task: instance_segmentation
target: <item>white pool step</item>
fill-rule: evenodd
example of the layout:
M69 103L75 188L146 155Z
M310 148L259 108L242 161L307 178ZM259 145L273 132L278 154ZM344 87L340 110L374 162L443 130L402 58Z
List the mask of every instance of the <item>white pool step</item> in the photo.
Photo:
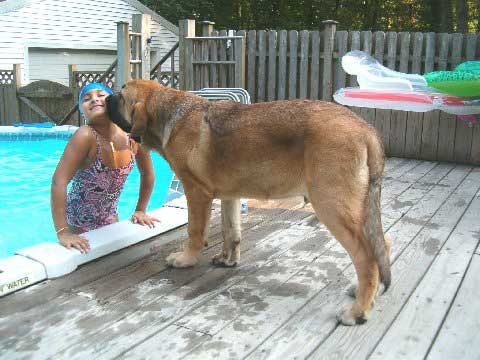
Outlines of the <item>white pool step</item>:
M0 296L10 293L47 279L46 271L43 264L20 255L14 255L1 260L0 261Z
M156 217L162 221L153 228L135 224L128 220L121 221L83 234L89 241L90 250L86 255L75 249L68 249L57 243L43 243L19 250L16 255L0 260L0 297L44 280L54 278L65 275L75 270L78 266L126 247L184 225L188 222L188 213L184 196L168 203L158 209L148 212L152 216Z

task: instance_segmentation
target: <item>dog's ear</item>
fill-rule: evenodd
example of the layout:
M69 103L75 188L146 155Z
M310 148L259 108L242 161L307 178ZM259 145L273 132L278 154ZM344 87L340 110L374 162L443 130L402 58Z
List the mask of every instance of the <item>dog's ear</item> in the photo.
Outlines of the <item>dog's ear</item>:
M119 111L119 101L118 97L113 95L109 95L106 99L106 105L107 113L112 121L114 123L127 133L131 133L131 127L130 123L125 120L125 119Z
M132 125L131 134L132 138L139 138L144 135L144 134L147 129L149 118L144 102L139 102L135 104L132 114L132 121L131 119Z

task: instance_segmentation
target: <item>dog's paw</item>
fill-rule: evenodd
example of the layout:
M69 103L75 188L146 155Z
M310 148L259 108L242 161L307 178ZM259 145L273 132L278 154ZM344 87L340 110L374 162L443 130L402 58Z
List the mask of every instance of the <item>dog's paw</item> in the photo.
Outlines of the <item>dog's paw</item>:
M368 320L368 316L365 311L361 311L355 303L354 304L348 305L337 315L338 320L344 325L348 326L352 326L358 324L363 324Z
M171 266L178 268L182 268L189 267L196 265L198 261L197 257L191 254L184 252L177 252L169 255L166 259L168 265Z
M212 257L212 263L217 266L228 267L235 267L238 263L239 260L237 256L233 256L234 252L233 253L229 255L222 251L216 255Z

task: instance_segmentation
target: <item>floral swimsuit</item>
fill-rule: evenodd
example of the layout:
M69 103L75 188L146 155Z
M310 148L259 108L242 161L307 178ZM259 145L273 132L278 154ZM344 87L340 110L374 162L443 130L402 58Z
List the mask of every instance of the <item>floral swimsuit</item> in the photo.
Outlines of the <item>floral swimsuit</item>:
M96 141L96 160L87 168L78 170L74 176L71 188L67 196L66 205L67 225L86 231L92 230L118 221L117 207L120 194L128 175L133 168L134 162L134 153L130 146L131 156L131 160L127 165L117 168L111 168L105 165L101 157L101 149L99 141L99 135L94 129L90 127L95 135Z

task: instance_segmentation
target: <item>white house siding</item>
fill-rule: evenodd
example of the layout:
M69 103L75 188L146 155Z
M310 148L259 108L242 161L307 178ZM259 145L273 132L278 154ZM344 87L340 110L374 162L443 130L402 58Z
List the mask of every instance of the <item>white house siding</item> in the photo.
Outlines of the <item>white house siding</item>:
M157 57L159 61L173 46L178 40L178 36L174 34L156 22L152 21L151 31L152 33L152 48L160 49L157 51Z
M113 51L116 47L116 21L126 21L131 23L132 15L140 13L136 8L122 0L107 0L103 1L93 0L31 0L19 9L0 14L0 68L11 68L13 63L23 64L23 82L27 83L36 79L40 76L47 76L47 80L62 81L68 68L57 73L53 71L42 71L38 65L37 56L30 70L28 57L32 54L40 55L42 51L29 50L30 48L63 49L60 53L73 54L64 56L63 60L58 60L56 64L76 59L82 62L84 58L90 56L92 65L104 67L104 57L100 56L102 64L96 64L98 51ZM152 21L153 26L152 43L152 48L159 47L159 53L165 53L177 40L177 36L156 22ZM48 61L53 61L54 51L43 50L46 57L46 66Z
M15 44L9 44L4 41L4 34L0 29L0 70L10 70L13 68L13 64L23 64L24 53L24 49L20 46L16 46ZM0 28L2 26L0 22Z
M29 48L29 57L30 81L53 79L67 87L69 83L68 64L76 64L79 71L103 71L107 69L115 59L116 55L115 51L101 50L96 50L95 52L82 50L62 49Z

